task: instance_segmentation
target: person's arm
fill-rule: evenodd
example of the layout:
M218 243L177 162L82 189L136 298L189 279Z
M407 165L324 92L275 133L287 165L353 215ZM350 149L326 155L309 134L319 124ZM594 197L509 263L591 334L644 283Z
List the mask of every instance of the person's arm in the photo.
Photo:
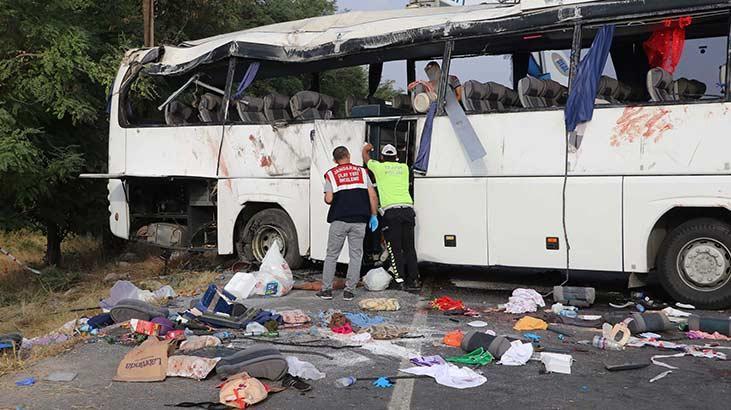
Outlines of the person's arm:
M378 209L378 198L376 192L374 188L370 183L368 187L368 192L370 203L371 215L377 215Z
M370 157L370 153L373 149L373 145L369 143L367 143L363 146L362 153L363 166L366 167L368 163L371 159Z
M334 197L333 192L333 188L331 183L327 177L326 177L325 181L324 192L324 202L329 205L332 204L333 198Z

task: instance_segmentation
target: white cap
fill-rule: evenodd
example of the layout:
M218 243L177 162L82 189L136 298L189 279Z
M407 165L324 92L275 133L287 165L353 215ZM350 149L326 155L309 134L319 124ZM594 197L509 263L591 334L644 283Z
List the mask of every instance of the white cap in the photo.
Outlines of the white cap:
M381 154L385 156L395 156L397 155L397 151L395 147L390 144L386 144L382 149Z

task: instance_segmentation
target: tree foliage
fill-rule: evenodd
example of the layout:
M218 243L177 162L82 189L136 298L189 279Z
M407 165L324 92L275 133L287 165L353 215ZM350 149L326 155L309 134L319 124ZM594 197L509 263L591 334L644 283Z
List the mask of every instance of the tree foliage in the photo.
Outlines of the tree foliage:
M106 186L104 182L78 179L80 172L106 172L108 123L106 98L124 51L142 46L142 9L140 0L119 0L111 2L98 0L7 0L0 3L0 113L0 228L11 229L31 225L41 229L48 234L48 262L60 262L60 242L68 232L102 232L107 230ZM185 40L202 38L261 25L333 13L337 8L334 0L156 0L155 5L155 40L157 44L178 44ZM332 94L342 101L348 95L365 95L366 73L358 67L332 71L323 78L323 92Z

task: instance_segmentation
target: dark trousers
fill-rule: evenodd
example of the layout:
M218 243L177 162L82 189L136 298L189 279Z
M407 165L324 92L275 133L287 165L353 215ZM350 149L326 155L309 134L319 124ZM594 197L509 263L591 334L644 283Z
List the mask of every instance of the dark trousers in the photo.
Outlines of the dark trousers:
M417 281L419 277L414 239L415 215L413 208L392 208L385 211L382 219L383 225L383 232L390 258L391 264L390 269L397 279L404 279L408 284L412 284Z

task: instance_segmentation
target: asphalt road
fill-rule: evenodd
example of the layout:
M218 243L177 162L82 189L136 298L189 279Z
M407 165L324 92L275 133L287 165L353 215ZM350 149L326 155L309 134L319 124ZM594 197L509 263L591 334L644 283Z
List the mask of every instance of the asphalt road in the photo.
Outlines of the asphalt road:
M382 409L563 408L585 408L682 409L695 408L728 409L731 396L731 362L689 357L665 360L680 368L654 384L648 380L668 369L654 365L638 370L611 373L604 369L604 363L616 364L649 360L651 356L667 352L648 347L617 352L603 351L590 347L584 352L572 352L574 362L571 375L539 374L539 362L532 361L522 367L508 367L491 364L480 369L488 381L480 387L462 390L440 386L431 379L397 380L394 388L380 389L363 380L346 389L336 389L332 382L342 376L371 377L399 375L398 369L406 364L402 358L375 354L363 349L330 350L283 347L304 353L285 353L310 362L327 375L325 379L312 382L313 390L302 394L290 390L272 395L256 407L276 409L332 409L357 408ZM185 401L216 401L218 379L215 375L201 382L173 377L158 383L124 383L111 381L119 361L130 348L100 342L80 345L67 353L44 361L22 372L0 378L0 408L49 409L93 408L104 409L164 409L167 405ZM426 355L439 354L445 357L462 354L458 349L444 346L440 341L446 332L456 329L470 330L466 323L474 319L461 317L457 324L441 313L428 310L428 301L437 296L448 296L461 299L470 307L482 309L506 302L516 279L524 286L546 289L562 279L560 274L532 273L514 271L491 274L479 269L428 267L429 279L420 295L394 291L380 292L377 296L397 297L402 305L401 311L383 314L390 323L410 326L425 338L398 341L399 346ZM252 299L251 304L279 309L300 308L316 318L318 312L329 307L356 311L358 298L374 295L361 290L354 302L343 302L338 291L332 302L319 301L312 292L296 291L281 299ZM573 276L572 283L595 283L601 292L598 302L584 313L601 313L610 309L606 303L614 294L623 290L624 278L588 274ZM68 383L39 382L29 387L17 387L13 382L27 376L41 378L50 372L59 370L78 372L78 378ZM545 345L572 349L578 346L571 341L590 339L596 333L572 327L578 335L563 342L552 332L538 331ZM522 316L493 312L482 317L496 333L515 334L512 323ZM332 360L306 353L313 351L332 355ZM668 332L666 337L683 337L681 332ZM709 312L720 317L729 317L727 312Z

